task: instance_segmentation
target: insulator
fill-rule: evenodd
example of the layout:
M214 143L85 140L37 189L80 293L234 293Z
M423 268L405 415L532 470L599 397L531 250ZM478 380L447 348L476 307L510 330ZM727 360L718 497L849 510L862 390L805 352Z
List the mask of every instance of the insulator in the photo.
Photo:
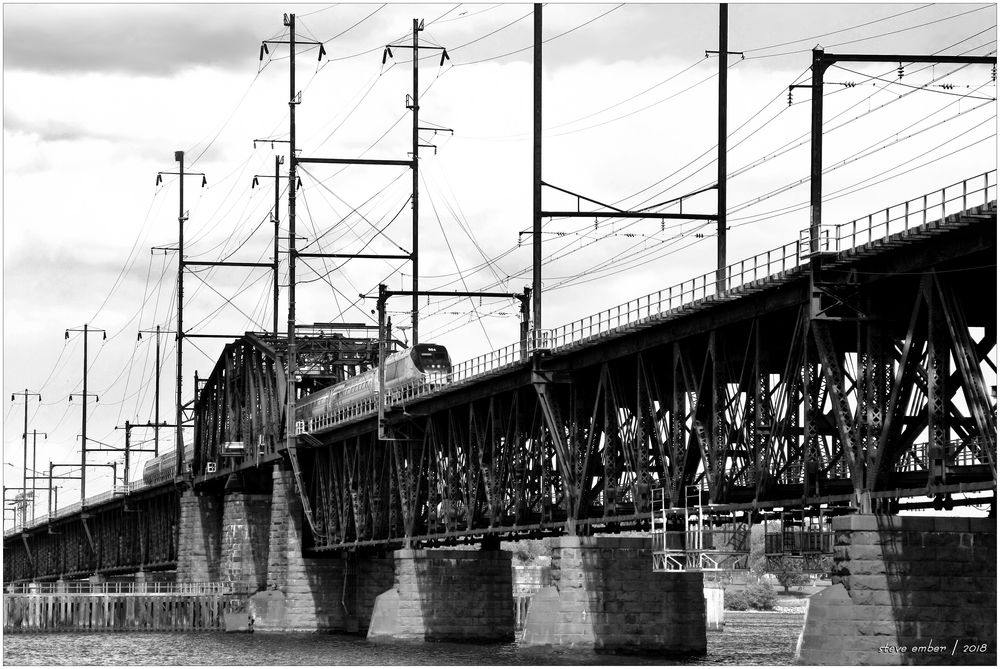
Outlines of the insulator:
M320 45L318 57L318 61L321 61L326 54L325 47L322 43Z
M996 80L996 67L995 63L992 67L992 71L991 76L993 82L997 81Z
M902 64L900 63L897 70L899 79L902 79L904 75L904 70Z
M791 106L792 104L792 91L793 90L789 89L788 94L788 106Z

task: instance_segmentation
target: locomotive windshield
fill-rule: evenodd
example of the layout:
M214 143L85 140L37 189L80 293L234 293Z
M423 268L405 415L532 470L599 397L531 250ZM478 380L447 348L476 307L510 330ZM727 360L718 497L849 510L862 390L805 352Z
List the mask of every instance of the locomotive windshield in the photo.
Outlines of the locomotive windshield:
M413 362L418 371L425 373L432 372L451 372L451 362L447 351L444 346L433 344L417 344L411 350L410 355Z

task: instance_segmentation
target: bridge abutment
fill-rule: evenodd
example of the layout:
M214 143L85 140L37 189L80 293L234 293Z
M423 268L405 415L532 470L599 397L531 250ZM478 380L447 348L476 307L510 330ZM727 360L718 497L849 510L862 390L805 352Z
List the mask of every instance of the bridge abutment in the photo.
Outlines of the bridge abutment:
M369 640L386 641L465 641L500 642L514 640L514 615L511 552L498 550L405 549L394 551L395 575L393 588L384 592L376 599L368 634Z
M833 585L811 598L796 660L802 664L996 664L996 519L858 515L835 518L836 548Z
M563 537L556 540L552 561L552 585L541 590L534 597L526 619L522 644L530 646L560 646L616 652L663 652L679 654L705 654L707 645L703 574L654 572L649 539L610 537Z

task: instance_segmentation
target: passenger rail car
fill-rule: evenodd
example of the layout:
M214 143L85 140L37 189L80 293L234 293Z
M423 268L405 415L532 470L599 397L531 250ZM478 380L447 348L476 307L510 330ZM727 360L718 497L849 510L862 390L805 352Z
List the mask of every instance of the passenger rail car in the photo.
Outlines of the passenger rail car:
M172 450L149 460L145 464L143 468L142 481L148 485L155 485L169 480L173 480L176 470L176 451ZM185 449L186 463L189 465L193 456L193 446L189 444Z
M386 391L390 393L394 390L418 383L447 383L452 370L450 357L445 347L437 344L418 344L410 348L387 356L384 362ZM295 421L303 423L306 432L314 431L317 419L352 405L376 397L379 387L378 369L372 369L304 397L296 404Z

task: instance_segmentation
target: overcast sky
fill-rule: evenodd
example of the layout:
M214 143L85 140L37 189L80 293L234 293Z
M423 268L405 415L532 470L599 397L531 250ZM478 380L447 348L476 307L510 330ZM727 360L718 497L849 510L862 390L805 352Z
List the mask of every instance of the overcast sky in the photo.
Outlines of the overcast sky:
M154 186L158 171L175 172L174 150L186 151L186 169L207 175L186 180L186 258L208 260L271 261L273 178L251 188L253 175L273 175L274 157L288 147L252 139L288 139L288 50L276 44L259 60L261 39L286 40L281 14L295 12L300 39L325 42L325 56L317 61L317 46L302 45L297 60L297 137L302 156L406 159L411 137L405 99L413 83L409 50L399 49L383 64L384 45L408 42L413 17L427 21L420 44L447 47L450 59L441 67L438 51L426 51L420 68L422 125L452 128L454 135L424 133L421 157L421 289L519 291L530 284L530 244L518 234L531 228L531 5L5 4L3 20L3 101L4 393L41 392L42 402L29 398L29 428L48 433L37 462L79 462L83 349L81 333L64 338L66 328L101 328L89 345L90 438L118 446L124 437L114 426L152 419L154 348L151 336L137 341L138 329L174 328L177 255L150 249L177 244L178 186L175 175ZM718 58L718 5L549 4L544 14L544 181L619 207L639 208L715 184ZM733 4L729 10L729 63L729 259L734 261L794 240L808 224L809 90L796 89L788 106L788 85L809 82L810 49L887 54L995 54L996 5L950 4ZM893 62L830 68L826 76L824 222L841 223L996 167L995 84L989 67L904 65ZM544 327L556 326L714 269L714 224L575 220L546 222ZM405 168L304 166L296 221L301 244L329 252L399 253L410 249L410 173ZM407 262L360 261L299 264L298 322L372 322L373 301L358 302L383 280L396 289L410 286ZM224 334L271 328L270 274L261 270L221 269L185 277L185 330ZM516 341L517 304L491 300L423 301L420 339L448 345L455 363ZM20 396L4 412L4 485L20 485L24 412ZM202 339L185 346L185 397L190 398L193 374L209 374L223 342ZM163 337L162 419L172 421L174 376L173 339ZM686 212L714 213L714 192L685 202ZM88 471L88 494L108 488L109 473ZM408 326L407 302L389 302L395 325ZM545 208L576 207L572 199L547 190ZM59 505L75 501L79 486L67 480ZM281 224L287 232L285 186L282 182Z

